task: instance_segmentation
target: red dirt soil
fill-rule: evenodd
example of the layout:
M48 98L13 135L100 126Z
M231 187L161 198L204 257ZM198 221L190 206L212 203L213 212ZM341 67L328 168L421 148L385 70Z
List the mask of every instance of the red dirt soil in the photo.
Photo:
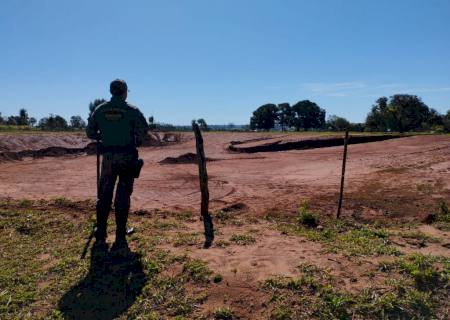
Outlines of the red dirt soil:
M342 146L317 149L245 154L228 152L227 148L231 141L241 141L269 137L273 139L277 135L256 133L206 133L204 137L206 156L216 160L208 163L211 206L213 210L238 202L246 204L253 212L261 214L270 209L285 209L294 210L300 201L306 198L323 200L332 209L339 187L342 159ZM450 179L450 137L443 135L436 136L424 135L349 146L346 182L346 194L357 194L363 192L374 192L406 190L416 194L422 185L431 185L431 198L443 198L449 200ZM74 199L95 199L96 161L95 156L78 155L55 158L29 159L0 163L0 194L4 197L36 199L62 197ZM184 134L181 143L164 146L142 148L140 153L145 162L141 177L136 182L132 202L134 208L145 209L161 208L170 209L190 209L198 207L200 200L198 185L198 167L194 164L183 164L163 165L159 162L168 157L175 157L195 151L195 142L191 134ZM41 135L23 137L32 146L49 137ZM374 214L369 207L359 203L365 214ZM8 144L4 136L0 136L0 146ZM63 136L64 143L70 144L72 140ZM428 213L419 206L421 217ZM61 139L60 135L53 135L54 139ZM369 190L369 186L374 186L375 190ZM303 139L309 136L301 135Z

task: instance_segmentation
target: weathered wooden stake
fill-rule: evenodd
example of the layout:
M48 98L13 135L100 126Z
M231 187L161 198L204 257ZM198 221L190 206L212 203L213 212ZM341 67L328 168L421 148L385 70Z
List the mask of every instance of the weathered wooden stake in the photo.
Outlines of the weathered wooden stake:
M194 120L192 123L193 130L195 134L196 140L196 147L199 170L199 175L201 194L201 215L203 220L205 232L205 239L204 248L208 248L211 246L214 239L214 230L213 225L212 218L209 213L209 201L208 178L206 164L206 159L204 151L203 140L200 129L197 123Z
M348 128L345 133L344 144L343 162L342 167L341 181L340 190L339 202L338 206L337 217L338 219L340 217L342 204L344 187L345 173L346 167L347 151L347 147L348 143L349 133Z

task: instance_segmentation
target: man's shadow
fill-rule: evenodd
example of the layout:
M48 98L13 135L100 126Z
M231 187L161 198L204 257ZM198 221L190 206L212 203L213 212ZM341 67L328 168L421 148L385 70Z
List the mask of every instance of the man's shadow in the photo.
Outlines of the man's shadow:
M142 291L147 279L143 271L143 267L141 261L141 255L130 251L127 245L121 248L120 252L113 249L110 252L105 244L94 243L91 252L91 262L89 272L86 277L68 291L60 300L58 306L60 311L65 319L92 319L107 320L116 318L128 310L133 304Z

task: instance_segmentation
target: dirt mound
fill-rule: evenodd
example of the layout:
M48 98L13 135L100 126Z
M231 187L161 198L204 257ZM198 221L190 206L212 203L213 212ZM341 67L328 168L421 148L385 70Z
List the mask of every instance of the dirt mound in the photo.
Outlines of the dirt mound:
M15 152L37 150L45 149L50 147L73 148L78 149L86 147L91 141L83 133L43 133L35 132L37 133L17 134L0 134L0 152Z
M27 150L16 152L0 152L0 162L9 161L17 161L27 157L35 158L50 157L60 157L69 155L96 154L96 143L89 143L88 145L82 148L77 148L53 147L48 147L43 149L33 150Z
M197 155L189 152L181 155L177 157L168 157L159 162L161 164L198 164ZM208 159L205 160L209 161L213 161L213 159L206 158Z
M239 203L235 203L222 208L221 211L228 213L240 211L247 210L248 208L246 204L241 202L237 202Z
M0 135L0 162L20 160L26 157L38 158L47 157L59 157L69 155L87 154L90 155L96 153L96 143L87 138L83 133L29 133L31 134L9 135ZM163 146L177 144L188 141L187 136L180 133L165 133L151 132L143 144L144 147L155 146Z
M276 139L264 138L258 140L254 139L246 141L232 141L228 147L228 150L235 152L249 153L264 152L272 152L292 150L300 150L329 147L344 145L344 139L341 137L331 136L333 137L322 137L309 139L295 140L290 139L286 141L287 140L279 139L282 137L276 137ZM371 136L362 135L358 136L350 136L348 144L356 144L383 141L397 138L406 137L403 135L379 135ZM254 143L263 141L266 143Z

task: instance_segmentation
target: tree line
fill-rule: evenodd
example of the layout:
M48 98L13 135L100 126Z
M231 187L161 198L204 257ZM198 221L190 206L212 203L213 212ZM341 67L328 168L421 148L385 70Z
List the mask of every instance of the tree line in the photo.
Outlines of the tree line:
M408 132L419 131L450 132L450 110L445 114L441 114L434 109L429 107L416 95L398 94L388 97L379 97L372 106L364 123L352 123L342 117L331 115L326 120L326 110L310 100L302 100L291 106L288 102L276 104L270 103L258 107L251 116L249 126L250 130L269 130L294 131L321 130L342 131L348 129L352 131ZM49 131L83 130L86 126L86 121L79 115L72 116L68 121L61 116L52 114L37 121L35 117L30 117L26 109L22 108L17 115L5 117L0 113L0 125L29 127ZM175 131L179 130L186 131L190 130L190 126L175 126L171 124L155 122L154 116L148 118L150 129L157 131ZM97 106L107 101L100 98L89 103L89 115L93 112ZM207 131L211 128L204 119L197 119L202 131ZM227 126L211 126L216 130L236 129L232 123ZM241 130L247 126L240 126Z
M0 112L0 125L13 126L18 126L34 128L49 131L80 130L86 128L86 123L81 116L77 115L70 118L69 122L61 116L52 114L37 121L35 117L30 117L26 109L23 108L19 110L18 115L6 117L3 117Z
M291 106L289 103L284 103L276 104L270 103L262 105L254 111L250 119L250 128L253 130L267 130L278 129L283 131L288 130L302 131L313 130L325 130L340 131L348 129L352 131L376 131L389 132L393 131L398 132L423 131L450 132L450 110L444 115L429 107L423 102L421 98L415 95L401 94L396 94L389 98L385 97L380 97L371 108L364 123L352 123L342 117L331 115L326 121L326 113L325 109L319 106L314 102L307 100L302 100Z

